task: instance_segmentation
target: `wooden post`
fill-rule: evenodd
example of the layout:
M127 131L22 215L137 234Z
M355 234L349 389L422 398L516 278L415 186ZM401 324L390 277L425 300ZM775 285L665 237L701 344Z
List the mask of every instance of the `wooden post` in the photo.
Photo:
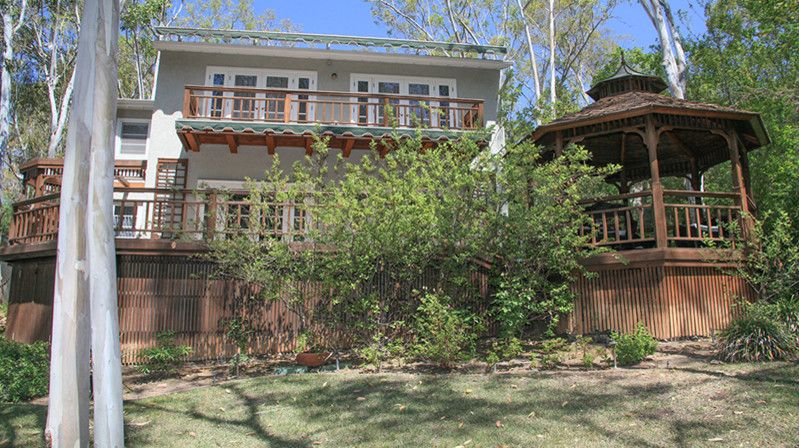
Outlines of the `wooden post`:
M216 225L217 217L216 219L217 205L217 194L215 190L212 190L210 193L206 202L206 225L205 223L206 239L208 241L213 241L214 236L216 229Z
M388 97L384 98L383 113L383 124L384 128L389 126L389 121L388 112L390 103Z
M485 103L481 102L477 104L477 118L476 123L474 127L479 128L483 126L484 124L484 104Z
M190 95L191 91L188 87L184 88L183 111L183 118L192 118L191 110L190 105L191 99Z
M745 240L749 239L753 225L749 211L749 207L748 194L736 136L736 131L730 128L725 131L724 136L727 141L730 155L732 183L734 191L738 193L738 197L736 201L740 208L742 214L741 225L742 238Z
M555 153L556 157L560 157L562 155L564 147L564 143L563 138L561 131L557 131L555 137Z
M285 93L284 102L284 122L287 123L290 121L291 111L291 98L289 92Z
M648 116L646 119L645 135L646 139L645 143L647 147L649 159L652 189L653 210L655 229L656 247L663 248L667 247L667 233L663 189L660 177L658 155L657 156L658 136L652 117Z

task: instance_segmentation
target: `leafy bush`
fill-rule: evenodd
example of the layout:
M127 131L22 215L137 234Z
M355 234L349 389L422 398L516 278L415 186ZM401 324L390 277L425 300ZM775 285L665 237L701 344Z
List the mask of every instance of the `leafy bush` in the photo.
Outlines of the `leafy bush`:
M629 334L624 334L612 333L612 339L616 343L615 350L617 363L622 366L627 366L637 364L644 360L648 356L654 354L657 347L657 342L643 325L639 323L633 333Z
M744 305L745 309L741 315L733 320L730 324L719 336L719 347L718 354L720 358L728 362L755 362L772 361L790 358L796 353L797 347L796 339L789 331L785 323L778 319L779 307L762 303L757 303L750 305Z
M364 364L372 366L379 371L386 360L394 358L402 358L405 354L405 345L401 339L394 339L390 337L385 333L381 331L376 333L368 344L356 349L356 354L363 360Z
M147 348L140 350L138 354L141 363L138 367L140 372L148 375L152 374L157 375L170 375L176 373L178 368L182 365L185 359L191 352L191 347L184 345L177 345L175 342L175 331L157 332L156 339L157 343L155 347Z
M226 337L236 345L237 351L235 355L231 358L231 366L237 376L239 375L239 368L242 363L246 362L249 358L246 352L249 338L253 331L249 322L245 319L238 317L227 320L223 320L221 324L226 330Z
M435 362L444 367L452 367L455 362L466 359L468 354L473 351L478 332L482 326L477 317L470 313L453 307L449 298L445 296L431 293L427 293L421 299L421 303L417 310L415 325L416 342L414 346L414 353L420 358Z
M24 344L0 338L0 402L13 402L26 401L33 398L46 395L48 391L49 377L49 359L48 344L44 342L38 342L31 344Z
M523 347L521 341L517 338L511 337L509 338L503 338L492 342L491 347L486 356L486 361L491 367L503 360L510 360L519 357L523 351Z

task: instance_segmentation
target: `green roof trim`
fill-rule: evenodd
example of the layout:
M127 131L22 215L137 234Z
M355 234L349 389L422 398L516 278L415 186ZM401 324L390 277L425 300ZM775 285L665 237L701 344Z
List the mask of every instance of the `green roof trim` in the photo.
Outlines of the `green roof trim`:
M414 137L418 132L421 136L434 140L456 140L463 137L479 140L488 140L489 135L487 129L472 131L414 128L396 128L371 126L367 127L351 125L322 125L282 123L270 123L185 119L177 119L175 126L177 131L243 132L261 134L271 134L298 135L309 134L346 136L357 137L388 138L396 136L403 137Z
M171 27L155 27L155 33L163 40L174 39L178 41L197 39L204 41L216 41L224 43L231 43L236 40L246 40L255 44L273 42L299 43L311 45L323 45L328 49L333 45L395 49L407 49L421 51L439 51L447 53L456 52L460 55L477 54L484 58L488 55L493 55L501 58L508 53L507 47L499 46L469 44L435 41L426 41L391 38L369 37L286 32L242 30Z

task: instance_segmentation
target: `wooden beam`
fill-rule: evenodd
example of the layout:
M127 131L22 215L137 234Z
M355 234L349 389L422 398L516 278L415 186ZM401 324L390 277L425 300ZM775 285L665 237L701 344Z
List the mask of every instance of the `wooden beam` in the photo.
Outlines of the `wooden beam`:
M268 149L268 154L270 155L274 155L275 153L276 144L274 136L271 134L267 134L265 137L267 149Z
M355 143L355 139L353 138L343 139L343 144L342 151L343 157L348 158L350 157L351 153L352 150Z
M229 149L231 153L236 154L238 151L238 143L235 135L233 134L227 133L229 134L225 134L225 136Z
M188 132L184 134L187 142L191 151L195 152L199 152L200 148L200 146L198 140L196 136L193 132Z
M380 141L381 146L380 153L380 157L383 158L386 156L390 148L389 146L390 142L388 139L384 139Z

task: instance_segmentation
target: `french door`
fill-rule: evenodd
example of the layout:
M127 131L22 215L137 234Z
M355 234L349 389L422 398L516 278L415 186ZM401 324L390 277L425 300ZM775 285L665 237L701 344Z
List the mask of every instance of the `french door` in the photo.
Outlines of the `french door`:
M211 118L225 118L248 121L293 122L312 122L315 114L315 97L294 92L282 92L282 90L316 90L316 73L259 69L208 67L206 77L206 85L211 86L257 88L276 91L233 91L211 90L210 98L204 102L205 115Z
M449 110L450 101L443 101L439 97L455 97L455 81L451 79L396 77L385 75L366 75L352 74L351 91L356 93L385 94L420 97L436 97L435 101L426 101L421 98L394 98L375 95L371 96L357 97L353 100L352 112L353 122L362 125L413 127L450 127L456 115Z

